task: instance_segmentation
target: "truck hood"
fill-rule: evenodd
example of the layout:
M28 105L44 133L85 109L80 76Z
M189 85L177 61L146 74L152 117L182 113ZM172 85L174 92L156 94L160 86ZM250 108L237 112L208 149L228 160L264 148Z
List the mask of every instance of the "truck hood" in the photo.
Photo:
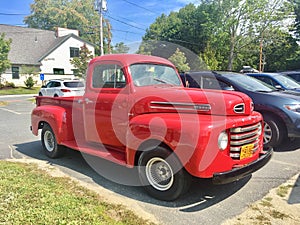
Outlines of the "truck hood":
M160 112L178 112L193 113L217 115L230 115L234 116L249 115L253 112L253 104L251 99L245 94L239 92L231 91L209 90L208 89L204 90L199 89L175 87L167 87L156 86L152 87L143 87L137 88L134 94L135 103L131 113L138 114Z

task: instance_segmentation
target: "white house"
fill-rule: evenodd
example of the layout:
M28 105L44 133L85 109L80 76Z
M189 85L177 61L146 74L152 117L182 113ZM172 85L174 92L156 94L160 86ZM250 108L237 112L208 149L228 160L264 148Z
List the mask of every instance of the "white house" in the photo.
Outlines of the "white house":
M3 81L12 82L16 85L24 85L24 82L28 75L24 74L25 72L21 70L25 67L35 67L39 74L44 74L44 80L67 78L74 78L74 74L73 72L74 68L70 61L71 58L80 56L79 55L80 48L85 44L94 56L95 49L95 45L78 37L78 31L62 28L58 28L56 32L52 31L6 25L0 25L0 33L5 33L5 39L12 39L11 48L8 58L11 62L11 68L9 69L1 76ZM41 84L40 75L36 75L35 79Z

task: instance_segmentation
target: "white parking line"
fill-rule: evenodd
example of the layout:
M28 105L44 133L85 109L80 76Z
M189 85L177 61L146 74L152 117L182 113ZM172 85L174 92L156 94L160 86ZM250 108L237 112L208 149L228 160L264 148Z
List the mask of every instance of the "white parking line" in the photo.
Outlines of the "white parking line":
M273 159L272 158L272 162L278 163L279 164L291 166L295 167L299 167L299 165L285 162Z
M11 110L10 110L6 108L0 108L0 110L6 111L14 114L21 115L21 113Z
M7 146L10 148L10 155L12 159L14 159L13 152L14 150L12 146L10 145Z

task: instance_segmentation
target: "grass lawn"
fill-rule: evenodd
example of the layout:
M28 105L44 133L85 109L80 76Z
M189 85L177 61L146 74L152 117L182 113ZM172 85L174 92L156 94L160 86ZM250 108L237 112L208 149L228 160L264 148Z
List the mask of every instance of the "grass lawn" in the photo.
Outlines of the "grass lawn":
M16 225L31 224L123 224L139 224L144 225L150 223L138 217L133 212L129 211L122 206L110 204L103 202L97 194L78 185L69 179L60 177L53 177L49 175L44 171L38 169L37 165L33 164L26 164L4 161L0 161L0 224L12 224Z
M39 92L40 87L33 87L32 89L28 89L24 87L18 87L14 88L4 88L0 89L0 95L14 95L29 94L38 95L38 90Z

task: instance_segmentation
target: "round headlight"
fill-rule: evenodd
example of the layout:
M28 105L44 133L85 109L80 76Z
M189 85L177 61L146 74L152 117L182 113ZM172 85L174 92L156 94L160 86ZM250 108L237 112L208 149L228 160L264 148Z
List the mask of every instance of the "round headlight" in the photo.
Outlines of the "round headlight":
M227 148L228 144L228 136L226 132L224 131L222 132L221 132L218 138L218 146L220 150L225 150Z

